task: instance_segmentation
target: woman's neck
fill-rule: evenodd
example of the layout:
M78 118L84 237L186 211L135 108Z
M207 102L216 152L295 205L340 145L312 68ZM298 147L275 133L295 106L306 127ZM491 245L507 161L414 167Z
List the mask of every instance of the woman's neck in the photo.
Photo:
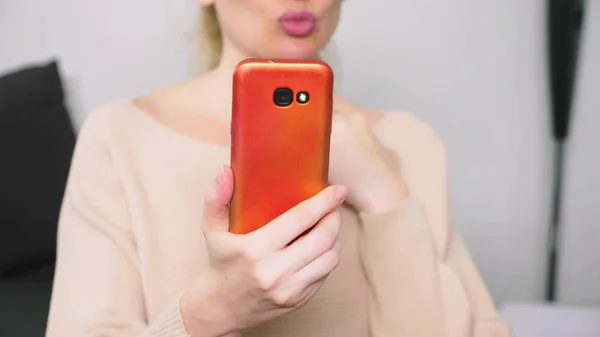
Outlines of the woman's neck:
M204 94L196 96L198 98L202 97L202 104L207 112L219 119L230 119L232 100L232 84L233 72L237 64L250 56L242 52L233 46L229 41L225 40L223 44L223 48L219 65L205 75L201 77L196 81L195 92Z
M238 63L249 56L242 53L224 40L221 58L218 65L203 76L193 81L193 86L195 91L202 94L196 96L201 102L204 111L219 119L230 119L232 99L232 87L233 71Z

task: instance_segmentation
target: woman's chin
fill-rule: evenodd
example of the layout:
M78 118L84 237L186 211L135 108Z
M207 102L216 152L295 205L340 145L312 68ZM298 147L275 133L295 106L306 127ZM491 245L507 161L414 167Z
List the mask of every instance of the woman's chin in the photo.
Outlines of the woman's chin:
M318 57L319 50L315 43L312 39L287 38L279 47L278 58L287 59L298 59L302 60L307 59L314 59Z

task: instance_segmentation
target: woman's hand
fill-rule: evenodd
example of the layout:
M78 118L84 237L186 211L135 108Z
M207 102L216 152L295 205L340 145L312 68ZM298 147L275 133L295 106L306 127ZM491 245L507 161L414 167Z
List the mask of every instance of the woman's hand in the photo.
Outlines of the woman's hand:
M204 209L203 228L209 255L210 267L181 299L181 311L185 326L192 337L238 335L243 329L260 324L291 312L301 307L313 297L331 271L337 266L340 259L338 237L341 224L340 214L335 209L345 200L346 188L339 186L331 186L312 198L298 205L257 231L244 235L236 235L228 232L228 206L233 190L233 176L230 168L225 167L217 179L214 189L207 194ZM294 241L299 236L314 225L314 230Z
M348 194L347 201L359 211L367 213L381 213L392 210L404 198L408 195L408 190L401 177L397 163L397 159L393 153L383 147L374 135L371 127L362 113L358 112L335 112L331 140L330 173L330 182L334 184L340 184L348 187Z

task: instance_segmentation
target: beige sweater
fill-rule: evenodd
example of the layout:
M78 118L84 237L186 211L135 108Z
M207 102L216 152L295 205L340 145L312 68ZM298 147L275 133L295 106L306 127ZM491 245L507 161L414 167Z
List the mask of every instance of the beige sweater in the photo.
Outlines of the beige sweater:
M101 108L89 117L79 136L61 213L58 242L58 260L47 333L48 337L124 336L181 337L187 336L179 314L178 299L208 264L200 222L204 193L213 181L221 165L230 163L228 147L209 144L167 128L128 101L121 101ZM396 151L402 162L403 175L413 196L388 214L374 215L358 214L343 206L342 253L341 263L314 298L304 307L289 315L247 331L244 336L283 337L505 337L510 335L507 325L500 319L465 246L453 228L449 217L445 153L442 146L431 129L407 114L388 114L373 128L383 144Z

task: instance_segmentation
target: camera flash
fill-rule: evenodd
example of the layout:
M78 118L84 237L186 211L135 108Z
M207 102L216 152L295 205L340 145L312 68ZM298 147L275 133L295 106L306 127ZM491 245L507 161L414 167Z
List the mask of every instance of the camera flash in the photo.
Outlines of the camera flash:
M297 99L299 103L304 104L308 102L309 98L309 96L307 92L299 92L297 96Z

